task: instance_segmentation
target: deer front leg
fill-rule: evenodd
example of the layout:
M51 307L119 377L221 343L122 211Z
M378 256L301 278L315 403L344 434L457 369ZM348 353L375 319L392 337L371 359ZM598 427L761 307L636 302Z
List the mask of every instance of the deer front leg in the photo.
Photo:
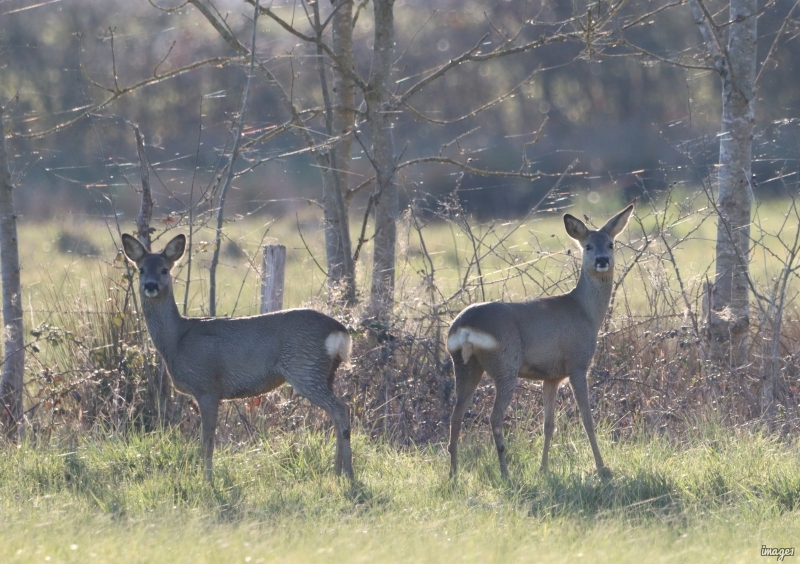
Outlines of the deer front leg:
M209 395L196 398L200 410L202 431L201 436L201 448L205 471L205 479L209 482L213 481L212 468L212 462L214 447L214 439L220 400L215 396L207 396Z
M598 474L605 478L610 477L611 473L605 466L597 444L594 425L589 401L587 380L586 375L587 370L581 370L571 374L569 379L578 405L584 427L590 443L596 464Z
M555 407L558 387L561 381L559 378L555 380L543 380L543 387L544 426L544 443L540 471L545 474L548 470L548 457L549 449L555 426Z

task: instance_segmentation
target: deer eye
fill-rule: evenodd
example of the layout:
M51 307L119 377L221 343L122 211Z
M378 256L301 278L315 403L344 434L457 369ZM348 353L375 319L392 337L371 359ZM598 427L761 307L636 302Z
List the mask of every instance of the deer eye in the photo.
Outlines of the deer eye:
M141 266L138 270L140 274L144 274L144 268L142 267Z
M161 272L162 275L167 275L169 272L170 271L166 268L163 268Z
M593 248L594 247L590 244L587 244L585 248L587 251L591 251Z
M613 243L609 243L608 246L609 249L613 249L614 248L614 244Z

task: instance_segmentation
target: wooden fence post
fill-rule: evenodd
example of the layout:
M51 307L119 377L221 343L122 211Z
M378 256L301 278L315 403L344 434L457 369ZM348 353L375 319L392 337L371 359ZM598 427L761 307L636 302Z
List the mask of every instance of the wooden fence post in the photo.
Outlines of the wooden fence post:
M265 245L263 248L263 267L261 301L260 313L267 313L281 310L283 305L284 280L285 276L286 246L279 244L277 245Z

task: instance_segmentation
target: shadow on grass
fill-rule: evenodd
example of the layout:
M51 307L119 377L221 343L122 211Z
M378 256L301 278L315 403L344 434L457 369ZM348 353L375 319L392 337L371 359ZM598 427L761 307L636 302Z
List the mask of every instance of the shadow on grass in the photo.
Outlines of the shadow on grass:
M660 472L639 471L632 475L617 475L610 479L603 479L593 473L585 476L575 475L562 476L551 474L543 475L540 480L534 483L508 483L507 490L518 498L521 503L528 506L529 515L540 517L554 517L570 515L592 516L607 512L625 513L629 515L643 515L679 513L683 510L682 500L677 494L676 484Z
M127 514L127 508L124 497L117 488L108 487L108 482L89 466L83 457L78 456L77 453L70 453L64 457L63 471L65 486L75 494L84 498L89 504L97 507L105 513L116 519L124 518Z
M458 481L447 479L448 463L443 447L432 460L426 455L408 459L397 457L396 468L382 463L386 453L380 450L364 458L363 480L350 481L334 477L331 460L332 444L328 437L302 434L276 449L256 455L249 451L220 453L213 484L205 484L195 442L153 441L130 446L110 442L101 449L85 448L75 453L44 457L44 464L29 456L31 490L41 494L68 492L115 519L157 511L195 510L221 522L234 522L249 518L261 519L377 515L396 511L399 504L429 508L463 503L491 507L508 504L534 518L618 516L635 519L675 519L738 507L764 514L786 513L800 510L800 473L795 453L769 443L732 441L717 454L702 443L680 456L653 443L654 458L637 456L621 457L611 479L603 479L565 448L558 468L550 474L538 473L538 457L527 450L513 462L510 481L501 479L492 444L465 444Z

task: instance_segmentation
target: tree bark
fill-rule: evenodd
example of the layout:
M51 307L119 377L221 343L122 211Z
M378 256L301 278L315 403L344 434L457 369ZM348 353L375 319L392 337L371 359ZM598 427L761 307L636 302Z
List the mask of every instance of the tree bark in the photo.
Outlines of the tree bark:
M4 327L4 361L0 386L0 403L2 407L1 420L5 435L11 439L15 439L23 416L24 334L22 311L20 269L15 209L13 199L13 187L8 159L4 118L4 108L0 106L0 265L2 272L3 319Z
M717 228L716 259L716 277L708 295L710 305L708 327L712 348L719 360L734 368L743 366L748 359L750 222L753 196L750 182L755 105L755 90L757 41L757 0L731 0L727 45L723 47L720 34L723 27L712 26L708 12L698 0L691 0L692 8L722 81L722 123L720 139L720 166L718 176L717 208L719 213Z
M335 12L331 20L332 32L332 48L340 64L348 68L339 68L338 64L333 64L333 101L326 97L327 104L326 115L328 133L333 141L328 155L329 161L328 170L323 172L323 204L329 291L332 297L340 297L344 303L349 305L355 302L356 287L355 278L355 265L353 259L345 192L348 186L353 138L352 133L355 115L355 86L347 71L353 71L353 0L341 0L337 3L333 1ZM321 76L323 90L327 88L323 71Z
M398 218L399 208L397 187L395 182L396 168L390 108L390 92L389 85L394 44L394 21L393 16L394 0L374 0L374 41L371 73L366 94L367 118L372 136L373 162L377 179L377 191L375 195L375 226L373 266L368 315L385 320L391 313L393 304L395 275L396 222Z

